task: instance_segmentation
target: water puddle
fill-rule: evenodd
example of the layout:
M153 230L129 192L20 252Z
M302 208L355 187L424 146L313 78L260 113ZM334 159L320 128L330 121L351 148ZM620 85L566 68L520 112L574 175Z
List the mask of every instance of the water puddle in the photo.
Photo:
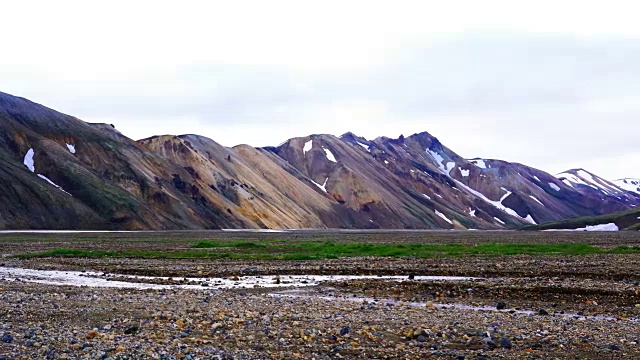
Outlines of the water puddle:
M0 279L8 281L19 281L53 285L62 285L96 287L146 289L238 289L261 288L306 287L316 286L326 281L341 281L359 279L379 279L391 281L399 281L406 280L407 276L382 276L318 275L250 276L237 277L207 278L159 277L113 274L93 272L42 270L5 267L0 267ZM416 276L413 281L464 281L475 279L468 277L430 276Z

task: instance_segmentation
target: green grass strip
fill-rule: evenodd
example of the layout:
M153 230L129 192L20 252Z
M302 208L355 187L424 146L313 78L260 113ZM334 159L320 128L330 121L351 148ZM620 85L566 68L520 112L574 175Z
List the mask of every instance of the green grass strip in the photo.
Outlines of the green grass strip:
M170 251L131 250L127 251L106 251L71 249L58 249L37 253L20 254L15 256L21 258L48 257L77 257L94 258L107 257L180 259L181 258L220 258L243 259L289 260L337 259L347 257L415 257L419 258L457 256L497 256L520 255L542 255L546 254L561 255L620 254L640 254L640 246L621 246L611 249L605 249L585 244L482 244L474 245L452 244L421 244L415 243L393 244L339 243L332 242L316 243L299 243L280 245L268 245L250 242L216 243L207 241L198 243L192 246L194 250Z

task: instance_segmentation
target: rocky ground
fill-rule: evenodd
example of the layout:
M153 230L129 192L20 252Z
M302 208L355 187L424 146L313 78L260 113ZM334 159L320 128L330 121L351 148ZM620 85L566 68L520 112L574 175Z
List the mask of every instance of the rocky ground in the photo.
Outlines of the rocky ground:
M301 288L195 289L144 289L102 288L50 285L0 279L0 359L331 359L338 358L417 359L428 358L463 359L639 359L640 352L640 255L601 254L584 256L514 256L428 259L361 258L314 261L96 259L55 258L21 260L9 257L0 260L0 266L39 269L88 270L118 274L242 279L250 275L269 275L276 281L278 274L361 274L402 275L405 280L393 281L379 278L326 282L321 285ZM419 275L471 276L475 279L426 281L418 279ZM28 250L30 241L21 247Z

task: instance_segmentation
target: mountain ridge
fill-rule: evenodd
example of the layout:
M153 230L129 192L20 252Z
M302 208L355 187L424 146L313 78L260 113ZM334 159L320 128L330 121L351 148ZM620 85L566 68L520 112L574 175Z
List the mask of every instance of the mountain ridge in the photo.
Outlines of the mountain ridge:
M244 144L225 147L206 137L194 134L154 136L136 141L130 139L108 124L92 124L24 99L0 93L0 178L4 185L0 200L12 206L0 208L0 229L36 228L97 229L330 228L503 229L511 229L578 216L591 216L626 210L640 205L640 195L581 169L568 170L559 177L525 165L494 159L464 159L426 131L393 139L382 136L370 140L350 132L341 135L317 134L289 139L278 146L255 148Z

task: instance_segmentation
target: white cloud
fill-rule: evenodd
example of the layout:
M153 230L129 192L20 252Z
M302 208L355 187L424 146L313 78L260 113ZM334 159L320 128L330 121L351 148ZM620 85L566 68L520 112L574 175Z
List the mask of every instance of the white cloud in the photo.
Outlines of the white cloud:
M92 122L109 122L134 139L166 133L201 133L229 146L243 142L258 146L278 144L287 138L314 133L340 134L349 130L368 137L405 135L427 130L463 156L498 157L558 172L579 163L606 177L639 176L640 170L617 165L640 154L634 135L640 132L639 84L640 31L636 18L640 5L632 1L462 1L326 1L313 3L298 1L116 1L111 2L63 1L25 1L4 3L0 23L4 52L0 59L0 90L25 97Z

